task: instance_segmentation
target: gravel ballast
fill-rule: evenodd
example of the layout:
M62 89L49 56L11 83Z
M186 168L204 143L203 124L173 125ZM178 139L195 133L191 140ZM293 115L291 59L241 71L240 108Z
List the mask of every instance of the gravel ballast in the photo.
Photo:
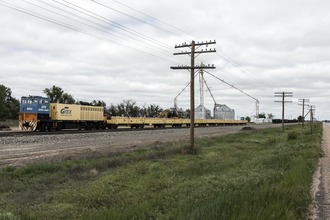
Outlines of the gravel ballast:
M163 143L189 139L190 131L189 127L180 129L146 130L132 130L124 132L108 132L86 133L55 135L38 135L26 136L0 137L0 167L10 165L17 166L21 166L31 162L53 160L58 160L74 158L78 156L89 155L99 153L112 153L123 151L132 150L143 147L152 147ZM221 127L195 127L195 137L207 137L225 135L241 131L245 126L225 126ZM277 127L281 125L264 124L262 125L248 125L249 128L260 129L270 127Z

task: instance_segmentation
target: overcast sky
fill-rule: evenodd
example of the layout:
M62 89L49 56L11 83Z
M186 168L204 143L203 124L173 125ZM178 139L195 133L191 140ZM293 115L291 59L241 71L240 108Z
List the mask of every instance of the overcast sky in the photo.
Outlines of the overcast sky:
M157 104L164 108L173 107L173 100L190 80L189 72L185 70L171 70L170 66L189 65L190 59L188 55L173 56L175 44L189 43L193 40L202 41L216 40L216 44L206 49L215 48L217 52L200 54L196 59L196 64L214 64L216 69L207 71L228 83L224 83L208 74L203 73L217 103L224 104L234 109L237 117L255 116L255 100L228 85L231 84L260 101L260 112L275 114L276 118L281 118L281 103L274 102L282 99L274 97L274 92L293 92L293 97L285 99L294 102L286 104L285 118L296 118L303 113L297 99L308 98L311 104L316 106L316 119L330 119L330 75L330 0L209 0L205 1L189 0L176 1L172 0L161 1L143 0L138 1L88 0L0 0L0 83L10 88L16 98L29 95L44 95L41 91L54 85L59 86L66 92L72 94L75 99L84 101L103 100L107 105L120 103L124 99L134 99L139 106L153 104ZM184 109L189 108L189 87L178 98L178 106ZM205 104L207 108L213 109L214 102L205 87ZM196 81L196 106L199 105L199 80L197 76Z

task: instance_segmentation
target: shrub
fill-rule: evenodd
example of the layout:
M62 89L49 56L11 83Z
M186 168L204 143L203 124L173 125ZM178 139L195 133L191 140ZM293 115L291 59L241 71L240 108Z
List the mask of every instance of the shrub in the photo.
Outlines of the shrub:
M296 131L292 131L288 133L288 140L296 140L298 137L298 133Z

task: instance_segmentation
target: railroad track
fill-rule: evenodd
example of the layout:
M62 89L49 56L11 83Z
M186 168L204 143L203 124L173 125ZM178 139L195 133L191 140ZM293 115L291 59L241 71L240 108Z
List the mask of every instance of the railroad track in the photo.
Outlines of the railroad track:
M136 128L124 128L110 129L90 130L71 130L51 131L40 132L22 131L6 131L0 132L0 137L5 137L26 136L34 136L53 135L74 134L85 134L89 133L110 132L122 132L137 131L142 130L140 131L157 130L180 129L186 129L190 127L170 127L160 128L146 127L142 129Z

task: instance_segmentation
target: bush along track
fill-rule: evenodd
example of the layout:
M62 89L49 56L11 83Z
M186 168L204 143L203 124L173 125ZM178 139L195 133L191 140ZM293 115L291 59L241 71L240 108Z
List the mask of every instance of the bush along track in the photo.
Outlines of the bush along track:
M190 219L305 219L308 214L308 207L311 202L310 191L312 175L321 153L321 124L315 124L312 135L309 129L303 129L297 126L288 126L284 132L279 128L243 131L237 134L218 137L196 139L198 149L195 154L186 154L187 143L183 142L170 143L153 149L145 149L112 155L100 155L78 160L70 160L54 163L42 163L30 164L23 168L7 167L0 170L0 219Z

